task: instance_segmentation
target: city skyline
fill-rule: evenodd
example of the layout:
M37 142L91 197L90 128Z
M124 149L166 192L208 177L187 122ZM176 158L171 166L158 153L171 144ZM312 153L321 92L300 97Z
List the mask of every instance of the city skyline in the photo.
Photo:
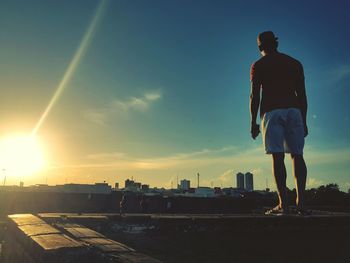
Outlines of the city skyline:
M272 29L279 38L280 50L300 60L304 66L309 104L308 120L310 135L306 138L305 158L309 168L307 188L335 182L345 191L350 188L348 165L350 158L350 143L347 98L350 94L346 84L350 76L349 31L346 25L350 20L346 10L350 7L346 0L335 3L322 3L286 1L282 3L274 1L246 3L242 1L179 1L168 3L160 1L83 1L52 3L37 0L26 3L16 0L3 3L0 13L0 24L2 48L0 52L1 101L0 116L1 122L0 141L20 135L29 135L35 130L38 145L17 139L12 145L0 144L0 157L8 156L8 150L15 145L11 160L1 167L0 178L10 185L24 181L26 185L46 182L50 184L106 182L112 185L132 177L147 184L168 188L177 177L195 182L199 171L203 185L232 186L237 172L250 170L254 175L254 188L264 190L268 178L270 188L275 189L271 173L270 156L265 155L260 137L255 141L251 140L249 132L249 69L251 64L260 57L256 44L257 33ZM287 161L288 187L294 188L290 162ZM37 150L43 155L36 158L32 157ZM14 161L20 157L22 168Z

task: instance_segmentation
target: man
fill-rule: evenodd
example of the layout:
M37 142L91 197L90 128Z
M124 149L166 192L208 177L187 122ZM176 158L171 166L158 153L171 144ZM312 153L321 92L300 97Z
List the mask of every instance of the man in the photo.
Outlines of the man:
M254 140L260 132L259 127L256 121L259 108L262 125L262 131L263 141L266 153L272 155L273 169L273 173L277 187L279 200L279 204L274 208L266 212L268 214L288 214L288 208L286 192L286 170L284 162L285 153L290 153L291 155L297 195L296 203L297 207L297 212L301 214L305 213L304 206L304 193L306 181L307 171L306 165L303 157L304 139L308 134L308 130L306 121L307 109L307 101L305 87L303 68L301 63L293 58L277 51L278 43L278 39L271 30L259 34L257 40L262 57L251 66L251 88L250 101L251 123L251 135ZM262 97L260 102L260 90Z
M125 213L127 209L127 195L125 192L122 196L122 198L119 204L120 206L120 215L121 217L124 213L125 215Z

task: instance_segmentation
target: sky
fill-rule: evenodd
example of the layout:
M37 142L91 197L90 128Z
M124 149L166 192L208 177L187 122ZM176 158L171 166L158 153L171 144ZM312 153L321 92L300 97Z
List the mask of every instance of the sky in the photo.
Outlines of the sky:
M345 191L350 188L349 164L350 156L349 82L350 78L350 3L346 1L269 1L182 0L172 1L153 0L147 1L125 0L35 0L31 1L3 0L0 4L0 137L19 133L30 134L34 130L44 149L47 165L45 169L33 175L22 177L8 175L7 184L17 184L22 180L27 185L39 183L57 184L70 183L119 182L122 187L125 179L130 178L158 187L169 187L179 179L190 179L195 186L196 174L200 172L200 185L226 187L235 186L235 173L253 171L255 189L275 188L271 172L271 157L264 153L261 137L254 141L250 136L249 94L250 90L249 72L251 64L260 58L255 39L260 31L272 30L279 39L279 51L300 60L304 67L309 108L308 113L309 135L306 139L305 158L308 165L308 187L316 187L322 184L337 183ZM287 157L288 187L294 188L290 161Z

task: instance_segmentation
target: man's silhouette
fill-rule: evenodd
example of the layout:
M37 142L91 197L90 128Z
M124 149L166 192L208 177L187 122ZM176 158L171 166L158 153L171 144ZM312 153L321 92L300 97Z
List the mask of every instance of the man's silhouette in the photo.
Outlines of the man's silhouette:
M254 140L260 132L259 127L256 121L259 108L262 125L262 133L266 154L272 154L273 168L273 173L277 187L279 199L279 205L266 213L277 214L284 214L288 213L288 208L286 192L286 170L284 162L285 153L291 153L297 196L296 203L298 213L304 213L304 193L306 181L307 171L306 165L303 157L304 139L308 134L308 130L306 122L307 106L303 68L301 63L293 58L277 51L278 43L277 39L271 30L258 34L257 43L262 57L251 66L251 90L250 101L251 123L251 135ZM260 90L262 96L260 102Z

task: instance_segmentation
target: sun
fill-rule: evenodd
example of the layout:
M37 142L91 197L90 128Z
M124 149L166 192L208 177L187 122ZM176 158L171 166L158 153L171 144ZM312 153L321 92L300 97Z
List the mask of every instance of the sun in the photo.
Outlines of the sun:
M14 135L3 138L0 142L0 167L1 173L7 176L11 176L22 177L33 175L38 172L42 170L46 167L46 162L42 146L37 137L28 135Z

